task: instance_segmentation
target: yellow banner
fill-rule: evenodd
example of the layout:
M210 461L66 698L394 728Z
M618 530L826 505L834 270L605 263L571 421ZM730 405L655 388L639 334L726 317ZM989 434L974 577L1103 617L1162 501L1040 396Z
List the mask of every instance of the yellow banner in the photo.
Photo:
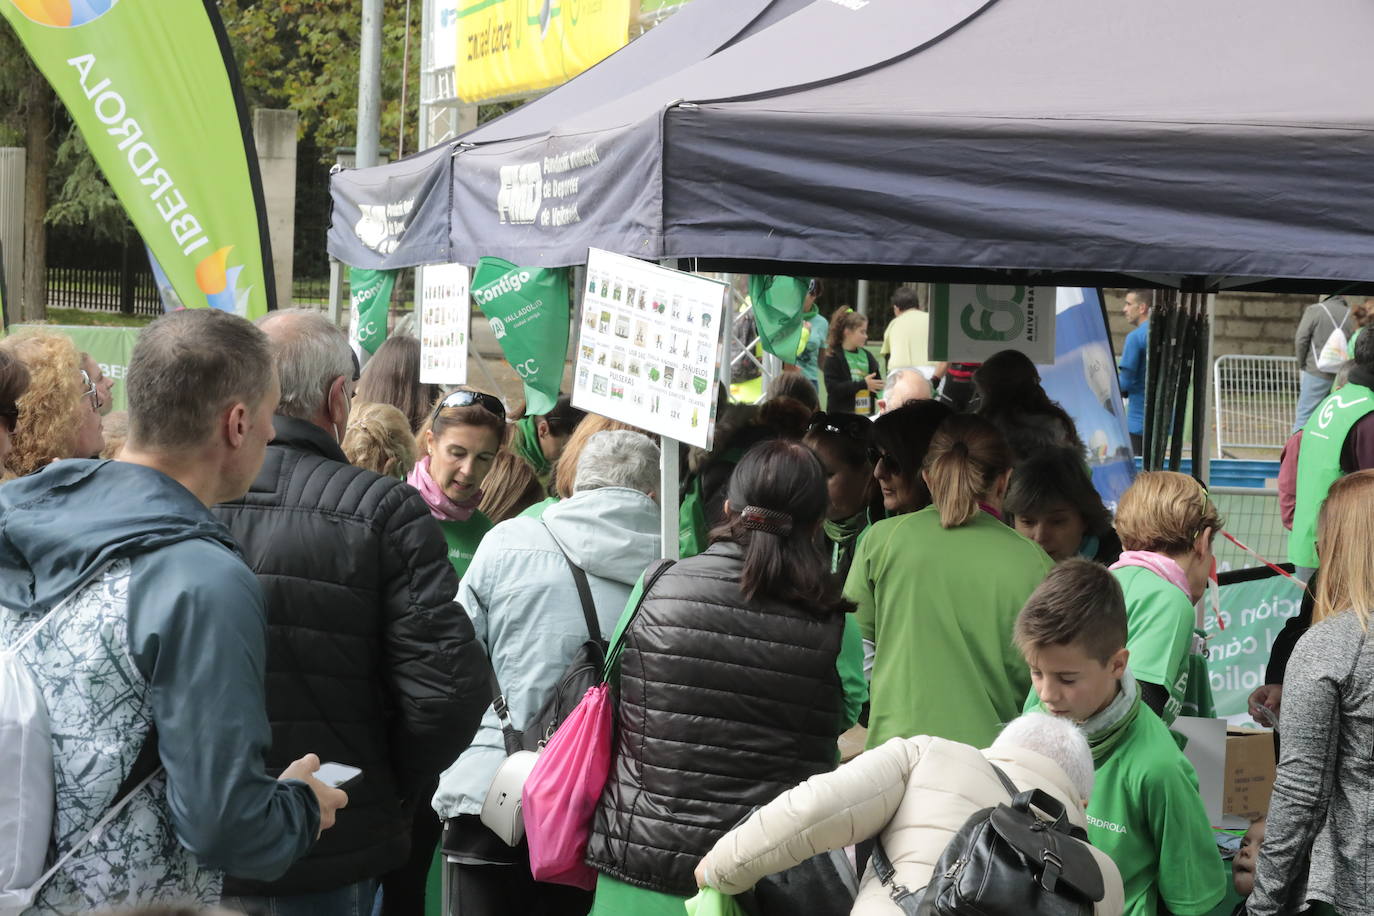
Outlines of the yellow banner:
M632 0L468 0L459 3L458 18L457 96L468 103L528 94L560 85L627 44Z

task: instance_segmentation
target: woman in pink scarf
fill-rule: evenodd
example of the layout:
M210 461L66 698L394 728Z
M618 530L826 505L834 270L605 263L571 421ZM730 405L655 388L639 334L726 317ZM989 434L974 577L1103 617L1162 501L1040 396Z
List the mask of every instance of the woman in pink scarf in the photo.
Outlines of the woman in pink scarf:
M449 548L449 558L460 578L464 575L481 539L493 523L477 509L483 494L481 488L495 460L505 430L505 410L499 398L482 392L460 387L442 398L416 436L418 460L406 481L420 492L442 529Z
M1184 473L1143 472L1120 499L1115 526L1125 552L1111 568L1123 588L1127 606L1129 664L1139 686L1142 700L1168 724L1184 711L1185 695L1200 707L1186 710L1189 715L1210 715L1210 685L1204 676L1199 683L1189 683L1190 656L1205 654L1205 644L1199 630L1195 604L1202 596L1213 567L1212 543L1223 522L1202 485Z

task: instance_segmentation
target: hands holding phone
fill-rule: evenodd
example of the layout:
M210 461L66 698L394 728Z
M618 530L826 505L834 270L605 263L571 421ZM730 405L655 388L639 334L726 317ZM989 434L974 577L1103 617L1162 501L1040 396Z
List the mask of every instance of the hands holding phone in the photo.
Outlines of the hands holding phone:
M308 754L289 765L280 775L278 779L295 779L305 782L312 790L315 795L320 815L320 833L334 825L337 810L346 807L349 797L342 789L333 787L317 779L315 775L322 765L316 754Z

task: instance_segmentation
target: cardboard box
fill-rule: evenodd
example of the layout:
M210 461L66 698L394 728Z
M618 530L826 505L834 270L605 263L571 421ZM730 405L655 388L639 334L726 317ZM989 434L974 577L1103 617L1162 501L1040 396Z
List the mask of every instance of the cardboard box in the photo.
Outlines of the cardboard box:
M1276 769L1272 732L1266 730L1229 728L1225 720L1180 716L1170 728L1187 739L1183 752L1193 765L1198 777L1200 793L1211 824L1226 829L1243 829L1255 818L1267 812Z
M1272 733L1266 730L1230 728L1226 732L1224 813L1252 820L1267 813L1276 773L1275 749Z

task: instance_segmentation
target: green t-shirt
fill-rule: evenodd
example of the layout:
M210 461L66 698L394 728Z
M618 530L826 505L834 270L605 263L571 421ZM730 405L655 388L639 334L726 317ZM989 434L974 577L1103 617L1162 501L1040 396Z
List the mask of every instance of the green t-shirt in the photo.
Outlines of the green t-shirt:
M869 360L869 355L866 349L860 349L855 351L845 351L844 354L851 373L851 380L856 382L864 380L871 371ZM862 388L855 393L854 413L859 415L871 416L875 413L873 393L866 388Z
M543 500L530 506L521 512L518 517L535 518L541 518L547 509L559 501L558 497L554 496L549 496Z
M1224 898L1230 875L1220 858L1200 794L1196 773L1161 720L1149 708L1142 707L1120 742L1105 759L1097 761L1095 784L1087 811L1089 840L1113 859L1121 874L1125 897L1124 916L1157 916L1162 906L1178 916L1199 916L1208 912Z
M1187 655L1191 645L1196 615L1194 607L1180 589L1144 567L1126 567L1113 571L1123 590L1127 610L1129 665L1137 680L1164 686L1170 694L1162 717L1166 725L1172 724L1181 711L1188 678Z
M1013 624L1024 603L1054 564L1042 549L984 511L958 529L941 529L937 508L932 507L872 524L859 541L844 594L858 604L857 618L863 637L875 643L867 748L874 748L894 736L932 735L981 747L990 745L1003 724L1017 716L1031 683L1028 668L1012 641Z
M460 579L464 576L481 540L494 525L489 518L477 510L467 521L439 521L440 526L448 546L448 558Z

